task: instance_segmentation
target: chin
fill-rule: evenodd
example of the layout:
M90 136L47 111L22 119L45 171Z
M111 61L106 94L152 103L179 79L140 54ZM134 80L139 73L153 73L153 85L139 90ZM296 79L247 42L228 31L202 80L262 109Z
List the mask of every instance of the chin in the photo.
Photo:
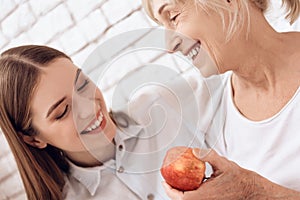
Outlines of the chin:
M214 75L220 74L217 66L213 60L205 53L199 53L199 54L193 61L193 65L197 68L198 68L200 72L203 77L208 77Z

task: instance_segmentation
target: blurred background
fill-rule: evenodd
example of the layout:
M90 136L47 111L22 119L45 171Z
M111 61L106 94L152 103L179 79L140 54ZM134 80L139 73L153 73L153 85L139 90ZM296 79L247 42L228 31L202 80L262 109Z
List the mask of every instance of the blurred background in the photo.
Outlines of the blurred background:
M157 26L145 14L142 8L140 0L0 0L0 52L15 46L27 44L38 44L47 45L58 49L64 52L71 57L77 66L81 66L89 55L97 46L118 34L133 30ZM12 156L6 143L4 136L0 133L0 200L13 199L25 199L23 187ZM187 73L197 73L188 66L184 66L176 61L166 58L159 54L147 57L135 55L131 58L132 62L128 63L128 67L117 68L111 74L124 74L131 70L136 70L139 65L143 60L148 59L148 61L158 60L162 63L169 62L183 75ZM275 29L282 32L291 30L300 31L300 22L299 18L292 26L286 21L282 15L285 9L281 9L281 1L273 0L270 8L266 15L267 19ZM110 99L114 84L119 80L109 80L102 86L102 90L106 99ZM120 78L120 76L114 76L114 79ZM132 68L134 62L137 67Z

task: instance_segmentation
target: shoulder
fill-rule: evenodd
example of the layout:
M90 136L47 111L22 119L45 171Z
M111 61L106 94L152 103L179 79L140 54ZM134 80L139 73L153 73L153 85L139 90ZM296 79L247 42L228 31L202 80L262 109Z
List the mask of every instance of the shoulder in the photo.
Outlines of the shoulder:
M198 99L201 94L197 94L202 90L204 83L203 79L197 74L187 74L187 72L185 76L179 76L173 79L160 84L153 84L146 87L141 88L132 95L129 99L127 104L121 110L129 115L128 116L140 124L147 124L151 119L151 114L159 112L164 112L160 114L179 113L182 109L188 105L197 107Z
M127 115L131 119L141 125L149 124L151 121L151 116L156 113L161 113L161 115L185 115L186 112L189 115L195 114L196 117L200 112L202 116L209 111L211 111L211 106L209 109L207 105L214 105L216 108L221 99L227 81L230 80L231 72L220 75L212 76L208 78L203 78L200 74L194 73L188 74L183 77L179 77L168 82L164 83L164 85L152 85L135 92L129 99L127 103L119 110L112 110L116 113L120 112Z

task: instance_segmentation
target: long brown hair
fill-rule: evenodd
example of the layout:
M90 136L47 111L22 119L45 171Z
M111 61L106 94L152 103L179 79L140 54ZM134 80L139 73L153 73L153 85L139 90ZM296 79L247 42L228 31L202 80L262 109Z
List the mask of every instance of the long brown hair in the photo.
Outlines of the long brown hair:
M43 149L39 149L26 144L23 139L22 135L34 135L39 134L32 125L32 120L30 104L30 100L40 79L41 68L46 67L57 58L67 58L71 60L67 55L55 49L46 46L30 45L17 47L12 48L2 53L0 57L0 126L9 144L16 161L26 192L28 199L32 200L49 199L63 199L64 173L68 174L69 166L60 150L50 145Z

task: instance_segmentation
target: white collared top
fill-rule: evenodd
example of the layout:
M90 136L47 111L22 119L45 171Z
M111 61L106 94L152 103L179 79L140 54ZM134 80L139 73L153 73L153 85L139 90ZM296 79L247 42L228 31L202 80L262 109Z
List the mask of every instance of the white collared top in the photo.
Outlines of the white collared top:
M133 200L137 199L146 200L165 200L169 199L162 187L161 183L163 179L160 173L160 169L166 152L170 147L175 146L204 147L203 136L198 128L198 120L193 118L198 115L198 108L196 104L191 107L194 94L185 93L186 91L179 88L181 84L177 84L176 88L183 92L180 95L184 96L181 102L185 104L178 107L175 100L166 92L157 90L137 96L130 104L115 111L115 119L120 126L115 137L116 149L115 159L105 162L103 166L88 168L84 168L71 164L71 170L66 185L65 190L67 195L66 199L112 199ZM130 113L126 112L128 107L133 108ZM186 113L188 117L182 118Z
M66 184L64 190L66 193L65 199L75 200L82 200L95 199L99 200L103 199L110 199L114 200L125 199L139 200L140 198L132 191L116 176L115 170L115 160L109 160L104 165L95 167L87 168L80 167L75 165L71 163L70 166L71 171L69 176L66 180Z

